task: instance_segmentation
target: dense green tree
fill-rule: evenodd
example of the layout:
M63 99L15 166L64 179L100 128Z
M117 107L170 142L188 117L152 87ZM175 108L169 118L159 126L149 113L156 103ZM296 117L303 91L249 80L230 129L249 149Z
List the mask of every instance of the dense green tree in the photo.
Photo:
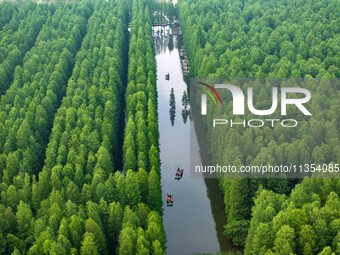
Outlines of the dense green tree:
M49 253L54 255L62 255L67 254L65 248L62 246L63 245L57 242L53 242L51 246L50 247Z
M125 185L126 201L128 202L130 206L135 207L136 207L139 202L141 201L140 190L138 180L135 173L131 170L128 170L126 174L125 181L126 184Z
M135 253L135 249L136 235L135 230L130 226L125 226L120 233L119 240L119 248L118 253L121 254L126 254L126 255Z
M339 200L337 195L332 190L336 189L333 183L332 179L326 179L306 178L298 185L293 190L288 198L263 190L259 194L255 202L255 207L253 210L253 217L251 220L251 225L246 244L246 254L256 254L256 249L268 250L270 249L276 253L283 254L287 254L291 253L298 254L332 254L332 250L337 249L335 245L338 232L335 229L334 224L338 225L339 214L334 213L339 211ZM261 232L256 228L256 224L261 221L272 226L270 232L276 236L274 242L269 238L262 237L261 243L256 242L261 238ZM321 187L327 187L327 191L324 192L325 197L324 201L320 200L320 195L323 193ZM271 213L269 219L267 216L267 211Z
M98 250L97 246L94 240L94 235L90 233L85 233L84 238L83 242L82 240L82 245L80 251L82 255L98 255L100 254Z
M153 242L152 245L152 254L157 255L165 254L164 253L164 252L159 241L157 240Z
M0 233L0 254L4 255L5 253L6 255L6 238L4 237L2 233Z
M150 254L149 251L149 244L145 238L145 234L142 228L138 228L137 231L136 251L136 254Z
M107 254L106 243L105 237L101 229L97 224L92 218L89 218L85 223L85 229L86 233L92 233L93 235L93 241L95 242L99 254ZM84 247L84 242L83 245Z
M249 226L250 212L249 204L251 203L250 198L249 179L236 179L232 182L230 190L228 222L226 226L226 231L227 235L233 238L233 242L238 245L242 245L243 247L246 238Z
M276 237L274 243L274 249L275 253L280 254L293 254L295 249L295 244L296 246L295 240L294 229L291 228L287 225L285 225L281 227L281 229L277 232Z
M0 11L1 15L0 24L0 29L2 29L9 21L10 23L11 17L12 19L13 14L17 12L16 8L11 4L9 2L5 2L1 5L0 6Z
M161 213L162 209L161 191L159 177L155 171L153 170L149 173L148 182L148 188L147 203L152 210L155 210Z
M33 225L33 221L32 212L29 206L23 202L21 200L20 202L17 209L16 217L18 225L17 227L18 229L18 236L23 239L30 236L32 229Z
M84 225L83 221L80 217L73 215L70 219L69 227L70 239L74 247L78 249L80 248L81 240L82 242L82 237L84 233Z

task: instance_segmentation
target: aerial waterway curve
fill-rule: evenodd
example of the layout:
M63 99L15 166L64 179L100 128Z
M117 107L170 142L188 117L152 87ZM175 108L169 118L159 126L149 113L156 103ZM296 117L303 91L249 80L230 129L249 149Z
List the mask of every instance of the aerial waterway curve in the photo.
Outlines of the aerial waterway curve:
M162 194L164 199L164 211L163 218L167 239L167 254L182 254L215 253L219 251L235 250L230 241L223 235L225 219L223 199L217 185L216 179L190 178L189 166L190 162L190 148L191 154L201 159L200 148L196 133L202 131L200 126L189 118L186 114L182 114L182 98L184 91L187 91L187 86L182 73L181 61L179 55L180 40L175 36L169 35L169 27L154 27L154 36L157 66L158 112L159 118L161 173ZM166 204L167 193L173 195L174 204L171 208ZM183 177L179 180L174 179L178 168L184 169ZM170 106L169 102L172 88L175 99L175 105ZM190 131L191 133L191 149L190 146Z

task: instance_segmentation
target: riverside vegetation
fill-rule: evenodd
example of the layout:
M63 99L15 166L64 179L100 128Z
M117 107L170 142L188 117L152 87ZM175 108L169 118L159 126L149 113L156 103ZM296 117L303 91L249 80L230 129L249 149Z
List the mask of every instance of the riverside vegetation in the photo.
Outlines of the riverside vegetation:
M339 32L340 10L339 2L334 0L308 1L267 1L263 0L239 1L210 0L206 1L179 0L178 12L184 40L184 44L190 60L192 77L209 78L340 78L340 36ZM340 254L340 179L334 179L237 179L219 178L219 185L224 197L227 220L224 233L238 246L245 246L244 254ZM312 119L303 119L298 128L284 131L282 127L254 129L248 128L233 128L224 133L207 125L214 164L223 165L298 164L315 162L330 164L340 163L339 130L339 100L340 94L338 81L325 80L314 82L307 87L313 92L313 101L308 105L316 116ZM268 109L271 104L271 94L255 84L257 93L255 108L260 109ZM224 118L231 119L232 105L228 104L228 112L219 113L220 108L210 107L212 113L224 114ZM213 123L208 114L207 123ZM245 118L252 115L246 113ZM214 141L220 141L217 145Z

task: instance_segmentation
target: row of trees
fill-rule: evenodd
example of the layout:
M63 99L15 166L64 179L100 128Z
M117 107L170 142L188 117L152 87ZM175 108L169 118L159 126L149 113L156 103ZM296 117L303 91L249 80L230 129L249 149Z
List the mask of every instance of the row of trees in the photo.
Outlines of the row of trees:
M2 13L0 13L4 16L1 16L1 17L3 21L0 33L1 33L2 36L5 36L7 32L11 33L17 30L20 24L21 20L25 19L25 15L29 12L32 5L28 6L30 5L25 6L19 10L11 3L8 1L4 1L1 5Z
M134 1L128 7L129 2L122 0L99 1L95 2L85 0L68 3L59 2L55 5L31 5L33 9L20 26L29 31L36 11L46 20L36 40L35 46L27 52L22 65L18 62L15 70L13 82L2 97L0 104L0 190L1 194L0 213L0 254L161 254L165 249L165 235L162 219L162 202L161 198L158 121L157 110L156 67L153 47L151 13L152 1ZM130 43L128 48L128 35L129 7L132 14ZM15 45L15 37L10 34L5 40ZM117 171L124 155L124 172ZM23 44L17 44L17 49L29 43L26 36ZM124 122L125 118L127 123L123 140Z
M55 6L56 10L53 15L47 19L36 40L35 46L29 50L23 60L23 66L16 66L13 82L1 99L0 106L0 144L1 202L1 215L2 225L0 237L1 241L1 254L6 254L14 252L27 253L29 249L32 254L42 254L41 250L31 247L43 230L42 226L49 221L49 204L41 203L49 194L49 188L50 182L44 172L40 172L39 183L34 175L39 173L42 168L46 147L54 115L65 92L67 82L73 68L75 55L79 49L82 39L85 34L87 20L91 14L92 7L90 2L78 2L67 4L60 2ZM45 19L53 7L33 7L42 12L46 10ZM55 215L53 221L54 227L59 217ZM63 201L54 192L54 198L59 201ZM48 254L49 248L48 244L44 252ZM52 206L56 211L60 212L56 206Z
M339 49L339 5L333 0L318 1L317 6L308 1L275 1L275 3L266 1L188 1L179 1L179 14L186 50L190 59L192 73L200 78L215 77L223 78L272 77L280 78L297 77L340 78ZM230 102L222 107L214 107L208 99L207 124L213 161L221 165L279 165L311 163L334 163L340 161L339 134L339 81L326 79L307 82L303 85L312 92L313 97L308 107L314 116L306 119L290 108L290 116L298 118L298 127L288 130L281 127L246 128L240 127L216 129L211 127L212 118L234 119L230 95L222 95ZM263 207L255 213L251 209L254 204L253 198L258 197L262 188L276 192L262 191L275 195L275 202L268 210L279 215L281 210L285 210L281 203L288 207L285 195L289 195L294 186L302 180L294 179L236 179L220 178L219 184L224 196L225 210L227 217L226 234L237 245L246 247L245 254L289 254L290 251L280 251L279 246L285 246L280 240L275 244L275 236L282 234L281 239L288 238L287 229L279 233L279 229L272 230L273 225L261 226L257 217L267 217ZM337 246L332 244L337 232L328 238L326 242L314 238L320 233L307 226L309 233L313 233L311 249L302 247L302 243L306 242L306 236L302 237L299 245L292 245L291 252L295 254L315 254L324 250L336 252ZM270 109L272 97L270 85L253 80L251 85L254 89L256 100L254 104L255 109ZM336 196L330 191L337 191L328 185L324 196L328 196L336 203ZM295 241L303 235L299 227L288 237ZM291 214L286 214L287 220L295 221L294 217L300 217L301 211L295 211ZM246 112L244 119L259 118ZM313 225L313 217L301 225ZM249 85L240 83L240 87L244 92ZM279 114L272 114L271 118L280 119ZM230 78L228 83L238 82ZM266 199L258 203L267 204ZM283 81L281 86L288 86ZM325 185L331 184L325 180ZM320 202L320 208L325 206Z
M192 58L190 62L194 77L275 77L279 78L298 77L340 77L339 63L340 59L339 38L339 8L337 0L321 0L316 5L308 1L277 1L273 2L263 1L222 1L218 0L202 1L187 0L179 2L179 15L184 36L184 40L188 55Z
M332 179L306 178L293 189L289 197L277 194L271 191L264 190L260 188L255 200L255 205L252 210L252 217L248 236L246 240L245 250L245 254L305 254L334 255L340 253L340 218L339 214L340 208L340 183L339 179Z
M267 126L260 128L245 128L240 125L232 128L228 127L214 128L207 124L213 161L221 165L234 165L238 166L245 165L255 166L266 165L300 165L313 163L318 164L326 164L339 162L340 157L339 138L339 117L337 113L339 92L337 88L340 84L337 80L308 80L296 86L301 86L311 91L313 98L307 107L314 115L306 118L299 113L297 108L289 108L289 117L298 120L298 126L294 128L283 128L280 124L273 127ZM257 189L261 185L266 189L272 190L280 194L289 194L291 190L300 180L294 179L284 179L278 179L231 179L223 178L219 180L220 186L225 195L224 199L226 206L225 210L228 218L226 228L226 233L237 245L244 245L247 236L249 224L251 220L251 209ZM273 85L251 80L245 84L241 85L231 79L225 83L237 84L244 92L249 85L254 89L256 97L255 109L269 109L272 100L271 89ZM215 107L211 101L208 105L207 123L212 123L214 118L232 119L238 121L243 121L234 117L231 102L225 107ZM294 80L281 81L279 86L294 86ZM243 119L258 119L258 116L246 112ZM278 112L266 117L272 119L283 119ZM220 93L224 101L232 102L232 98ZM289 177L299 177L293 174Z
M9 23L14 13L18 12L17 11L15 7L7 2L4 2L6 3L0 5L0 30L8 23Z
M25 5L31 3L29 2L33 2L30 0L7 0L2 2L8 2L10 3L14 6L19 10L25 6Z
M39 5L34 3L30 3L22 8L17 15L14 15L13 20L18 24L17 29L14 31L5 27L0 36L1 39L0 44L0 95L4 94L6 90L12 82L15 67L22 64L23 58L28 50L33 46L38 35L43 25L49 17L53 15L55 9L53 5ZM24 17L22 19L18 18L22 16ZM4 6L8 6L7 2Z
M135 0L132 4L132 10L129 56L128 82L125 96L126 102L126 119L127 121L123 146L124 166L127 199L133 208L139 208L141 202L147 205L156 221L146 229L124 224L119 239L119 253L126 254L162 254L165 249L165 234L161 218L162 210L162 204L160 180L159 135L158 126L157 103L156 72L156 67L152 35L152 23L150 6L152 6L152 1L145 0L141 1ZM131 181L133 176L137 177L138 185L133 188ZM152 235L152 240L148 239L148 232Z
M71 77L68 82L66 94L55 118L46 153L45 164L36 186L37 190L44 189L48 191L45 196L40 196L37 202L39 219L48 215L42 232L32 248L40 251L44 250L44 246L40 244L39 238L51 242L56 246L63 247L65 254L106 254L115 252L118 237L123 221L128 222L136 217L123 197L125 194L121 187L126 183L120 172L114 173L116 166L115 162L119 156L117 143L119 131L122 127L120 121L122 113L123 82L127 63L123 60L127 53L127 18L128 8L125 1L100 1L95 4L94 12L88 22L87 33L83 41L82 46L76 57L76 63ZM50 208L55 207L55 211L40 215L40 210L46 203ZM59 197L60 202L56 203L49 198L55 195ZM67 213L69 205L73 208L72 213Z

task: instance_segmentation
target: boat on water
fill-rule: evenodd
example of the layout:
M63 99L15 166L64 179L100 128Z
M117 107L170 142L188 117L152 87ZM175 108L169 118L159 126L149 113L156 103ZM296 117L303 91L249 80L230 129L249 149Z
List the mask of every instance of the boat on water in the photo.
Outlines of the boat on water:
M167 206L173 206L173 195L169 194L167 194Z
M179 179L178 180L182 178L184 170L185 169L180 169L178 168L176 172L175 179Z

